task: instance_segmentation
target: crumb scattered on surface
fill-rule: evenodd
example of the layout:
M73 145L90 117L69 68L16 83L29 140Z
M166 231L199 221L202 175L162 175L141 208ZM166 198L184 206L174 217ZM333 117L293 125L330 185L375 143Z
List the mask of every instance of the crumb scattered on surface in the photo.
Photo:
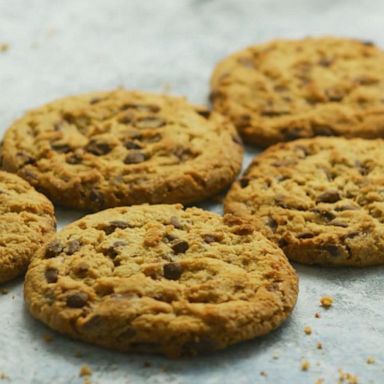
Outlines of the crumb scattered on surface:
M5 52L9 50L9 44L4 43L0 43L0 52Z
M324 384L324 379L320 378L321 379L316 380L315 384Z
M53 336L50 334L44 334L43 336L43 340L48 343L51 343L53 340Z
M321 342L317 342L317 346L316 344L317 349L321 350L322 348L323 350L323 346Z
M367 360L367 364L375 364L375 358L372 356L368 356Z
M357 376L347 372L345 372L341 369L338 370L339 374L338 384L344 384L342 383L353 384L358 384L358 378Z
M301 361L301 370L304 371L308 371L310 367L310 365L309 361L304 359L304 360Z
M304 327L304 332L306 335L310 335L312 334L312 330L311 327L307 326Z
M321 318L321 316L319 312L316 312L315 314L315 318Z
M0 380L9 380L9 378L4 372L0 372Z
M268 375L267 372L263 371L261 371L260 374L260 376L265 377L269 376Z
M278 352L274 352L272 355L272 357L275 361L276 360L280 357Z
M330 296L323 296L320 300L321 306L327 309L331 307L333 304L333 298Z
M7 295L9 292L9 290L5 288L1 288L0 291L1 294L3 295Z
M90 376L92 375L92 371L90 367L86 364L84 364L80 369L79 376L81 377Z

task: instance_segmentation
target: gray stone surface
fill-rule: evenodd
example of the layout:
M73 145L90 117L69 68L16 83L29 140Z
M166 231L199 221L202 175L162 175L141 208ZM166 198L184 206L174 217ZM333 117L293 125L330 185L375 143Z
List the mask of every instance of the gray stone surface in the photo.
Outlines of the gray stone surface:
M0 137L7 126L26 109L67 94L122 86L158 91L169 89L173 93L185 95L194 102L205 102L208 91L208 80L214 64L226 54L249 44L277 37L298 37L317 34L349 35L372 40L384 45L383 19L384 2L363 0L264 0L257 1L219 0L0 0L0 42L10 43L10 51L0 54ZM190 360L171 361L163 358L119 354L73 341L55 334L31 318L23 307L21 279L6 286L11 291L0 298L0 371L8 375L11 383L41 383L74 384L84 382L79 376L80 365L88 363L93 371L92 383L178 383L241 384L256 383L289 384L314 383L322 377L325 383L338 383L338 369L358 375L360 383L384 383L384 341L383 268L351 269L331 269L297 266L301 280L299 301L291 319L282 327L267 337L242 344L220 353ZM335 297L334 307L327 311L319 307L319 299L324 293ZM71 211L59 211L58 216L62 225L82 215ZM299 367L303 358L310 362L309 372L302 372ZM302 328L312 326L313 334L306 337ZM369 366L366 362L369 355L375 356L376 363ZM48 343L42 339L46 334L53 335L53 341ZM220 207L207 203L205 207L219 211ZM315 348L318 341L323 343L322 351ZM313 317L318 310L321 314L320 320ZM265 371L268 376L262 378L259 371ZM144 362L150 362L150 367L144 367Z

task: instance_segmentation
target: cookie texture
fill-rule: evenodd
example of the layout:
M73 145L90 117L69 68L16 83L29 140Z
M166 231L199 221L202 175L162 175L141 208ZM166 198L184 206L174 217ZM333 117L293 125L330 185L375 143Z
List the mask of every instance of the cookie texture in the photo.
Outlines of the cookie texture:
M384 53L370 42L331 37L296 40L276 40L265 44L253 46L232 55L220 62L214 71L211 82L211 97L214 109L228 116L235 124L245 141L264 147L279 142L316 136L338 136L372 138L384 137Z
M2 153L3 169L19 174L55 202L65 206L96 211L108 207L146 203L191 203L216 194L231 183L240 170L243 152L240 140L236 131L226 118L200 107L189 104L182 98L121 90L68 97L29 112L11 126L4 138Z
M309 264L363 266L384 264L384 140L332 138L319 137L279 144L271 147L254 160L241 179L234 184L225 201L225 211L243 217L252 217L257 228L281 247L290 259Z
M36 251L55 231L55 222L53 206L47 198L33 189L26 181L15 175L0 171L0 284L8 281L24 273L29 263L32 256Z
M53 328L74 338L123 351L158 353L173 357L197 354L223 348L234 343L265 334L278 326L291 312L297 298L297 277L282 251L258 232L245 220L229 215L224 217L196 208L183 209L181 205L142 205L138 206L114 208L87 216L63 229L52 242L38 252L27 273L25 284L25 299L33 315Z

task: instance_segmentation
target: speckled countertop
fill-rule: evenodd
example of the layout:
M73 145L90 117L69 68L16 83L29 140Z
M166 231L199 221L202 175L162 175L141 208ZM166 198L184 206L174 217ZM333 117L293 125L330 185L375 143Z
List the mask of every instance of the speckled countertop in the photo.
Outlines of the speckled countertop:
M379 0L258 0L66 0L0 0L0 42L9 44L9 50L0 54L0 137L10 122L27 109L64 95L121 86L157 91L169 90L174 93L186 95L191 101L205 103L208 91L208 80L214 64L226 54L249 44L277 37L297 37L320 34L346 35L373 40L384 47L384 31L383 26L384 2ZM126 355L112 352L69 340L54 333L31 318L23 307L21 279L5 286L10 293L0 296L0 383L63 384L84 383L84 378L79 377L80 366L87 363L94 373L88 379L94 384L127 383L207 384L244 383L299 384L304 383L338 383L340 370L357 376L360 383L384 383L384 268L348 269L331 269L297 266L300 280L300 297L292 317L279 329L266 337L238 345L223 352L199 358L173 361L158 357ZM57 211L60 225L81 216L80 212ZM328 311L318 306L320 297L327 294L334 297L334 306ZM300 370L303 358L310 363L309 371ZM204 207L220 211L220 206L208 203ZM304 326L312 327L312 335L304 335ZM366 364L369 356L375 357L375 364ZM248 150L246 163L254 152ZM317 349L317 341L322 343L323 349ZM313 315L320 312L320 319Z

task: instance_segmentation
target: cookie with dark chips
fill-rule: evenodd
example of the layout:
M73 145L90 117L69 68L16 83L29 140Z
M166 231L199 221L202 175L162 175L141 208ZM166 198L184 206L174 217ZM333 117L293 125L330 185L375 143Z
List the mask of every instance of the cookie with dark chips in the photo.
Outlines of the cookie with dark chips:
M211 82L212 91L211 96L214 109L229 117L234 123L246 142L252 143L263 147L279 142L316 136L337 136L375 138L384 137L384 53L370 42L342 38L325 37L296 40L277 40L267 43L250 47L234 54L220 62L214 71Z
M0 171L0 284L8 281L24 273L29 263L32 256L55 231L55 225L54 210L50 201L44 196L38 192L24 180L15 175Z
M169 356L193 355L224 348L232 344L266 334L281 324L293 309L297 296L297 277L282 251L258 232L245 220L229 215L224 217L196 208L183 209L182 205L141 205L139 206L115 208L89 215L61 230L52 241L39 251L30 266L25 280L25 298L31 314L54 329L78 339L121 351L160 353Z
M200 107L193 106L181 98L131 91L117 90L112 92L96 93L65 98L31 111L12 125L5 135L2 151L3 168L24 178L55 202L61 205L83 209L98 210L108 207L146 203L192 203L216 194L232 182L240 170L243 150L235 129L224 117Z
M334 138L320 138L304 139L272 146L253 161L241 179L233 185L225 201L225 212L251 218L258 229L281 247L289 258L306 264L363 266L384 264L384 140L377 140Z

